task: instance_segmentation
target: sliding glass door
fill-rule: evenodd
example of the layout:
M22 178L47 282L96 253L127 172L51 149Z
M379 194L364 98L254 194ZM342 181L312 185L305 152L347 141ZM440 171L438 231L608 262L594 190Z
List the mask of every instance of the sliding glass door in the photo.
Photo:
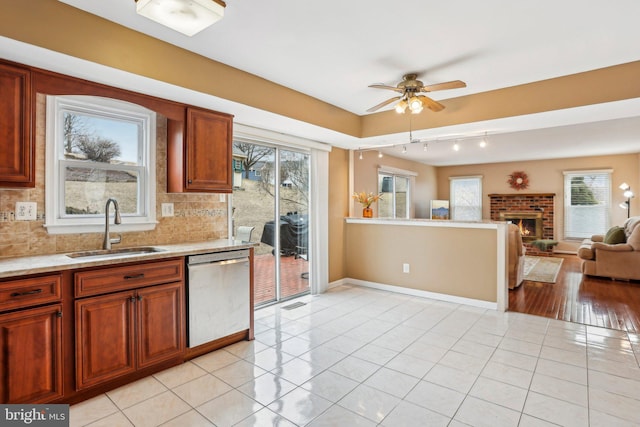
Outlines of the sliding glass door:
M260 305L278 301L309 292L309 263L308 252L309 230L309 165L310 161L308 153L253 143L234 141L234 189L232 201L232 224L234 236L238 239L249 240L260 244L255 250L254 278L255 304Z

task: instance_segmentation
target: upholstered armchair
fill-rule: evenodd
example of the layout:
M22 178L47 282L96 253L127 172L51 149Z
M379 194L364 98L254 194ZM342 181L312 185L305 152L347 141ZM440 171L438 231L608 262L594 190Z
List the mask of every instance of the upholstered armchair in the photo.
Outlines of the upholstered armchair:
M509 289L513 289L519 286L524 281L524 266L525 252L526 250L523 244L520 228L514 224L508 224L508 283Z
M624 232L623 243L607 243L605 236L595 235L590 239L584 239L578 251L578 255L582 260L582 273L587 275L629 280L640 280L640 216L628 218L622 228Z

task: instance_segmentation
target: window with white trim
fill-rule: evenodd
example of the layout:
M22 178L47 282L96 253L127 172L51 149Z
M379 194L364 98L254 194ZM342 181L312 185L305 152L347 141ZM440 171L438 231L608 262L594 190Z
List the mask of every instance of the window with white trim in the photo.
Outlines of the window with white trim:
M593 170L589 171L564 171L564 239L582 239L590 237L595 234L605 234L610 225L611 187L611 176L612 170Z
M415 174L414 172L401 170L387 167L381 167L378 172L378 191L382 196L378 202L378 216L382 218L410 218L412 202L412 184Z
M46 199L45 226L51 234L97 232L104 229L106 201L110 198L117 199L123 223L114 228L121 231L137 231L154 229L156 223L155 204L155 174L156 126L155 113L143 107L123 101L93 96L47 96L46 134Z
M465 176L463 177L450 177L450 197L451 219L461 221L478 221L482 219L482 176Z

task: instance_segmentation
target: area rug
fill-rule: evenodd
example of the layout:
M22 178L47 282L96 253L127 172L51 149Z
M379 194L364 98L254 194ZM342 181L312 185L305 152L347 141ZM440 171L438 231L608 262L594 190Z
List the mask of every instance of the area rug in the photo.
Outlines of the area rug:
M538 282L555 283L563 261L563 258L529 256L525 256L524 271L524 280L534 281Z

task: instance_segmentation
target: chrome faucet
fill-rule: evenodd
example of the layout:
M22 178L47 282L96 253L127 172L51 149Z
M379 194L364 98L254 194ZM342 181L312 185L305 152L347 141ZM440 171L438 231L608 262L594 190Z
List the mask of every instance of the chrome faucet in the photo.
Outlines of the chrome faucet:
M112 244L117 244L121 242L121 235L118 235L118 237L113 239L110 238L109 227L109 207L112 202L114 206L115 212L114 224L121 224L121 219L119 207L117 200L113 198L109 198L106 203L105 208L105 229L104 234L103 249L110 250Z

